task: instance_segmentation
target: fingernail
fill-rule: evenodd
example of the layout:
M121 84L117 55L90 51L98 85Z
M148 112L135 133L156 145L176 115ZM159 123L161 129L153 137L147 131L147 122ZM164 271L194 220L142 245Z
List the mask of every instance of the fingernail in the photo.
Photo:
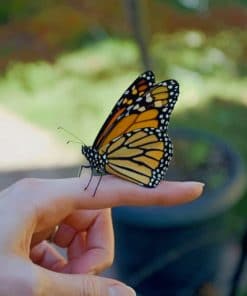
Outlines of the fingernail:
M202 186L202 189L205 185L205 183L199 182L195 182Z
M191 201L195 200L200 197L203 191L203 189L205 185L204 183L192 181L188 181L184 183L186 184L185 185L188 189L189 187L189 196L188 201L191 200Z
M188 181L184 182L184 183L189 186L194 185L198 185L202 187L206 186L205 185L205 183L194 181Z
M136 296L136 293L135 292L131 287L127 286L114 285L109 288L109 296Z
M197 184L201 187L201 190L203 190L205 185L205 183L199 182L194 182Z

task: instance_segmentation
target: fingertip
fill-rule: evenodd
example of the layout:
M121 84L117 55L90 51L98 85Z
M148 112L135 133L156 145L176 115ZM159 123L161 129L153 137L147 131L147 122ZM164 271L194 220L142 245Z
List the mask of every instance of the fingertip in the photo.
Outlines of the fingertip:
M188 182L184 182L185 186L187 186L189 190L191 198L191 200L194 200L200 197L203 191L203 189L205 185L204 183L192 181L186 181Z
M158 205L170 206L182 204L194 201L195 200L202 194L204 184L199 182L191 181L186 181L182 182L176 181L163 181L157 188L157 193L156 201Z

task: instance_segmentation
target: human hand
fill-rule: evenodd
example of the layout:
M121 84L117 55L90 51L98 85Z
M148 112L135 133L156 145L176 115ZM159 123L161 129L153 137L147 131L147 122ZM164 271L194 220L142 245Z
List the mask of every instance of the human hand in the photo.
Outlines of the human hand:
M194 200L201 194L203 185L196 182L161 182L159 186L153 189L144 188L112 176L104 176L95 197L92 197L94 183L85 192L83 189L89 178L89 174L85 173L81 178L61 179L55 180L25 179L17 182L0 193L0 295L37 296L45 295L60 296L66 295L75 296L130 296L135 295L133 291L121 282L97 276L95 275L111 265L114 254L114 241L110 209L115 206L126 205L136 205L140 206L155 205L176 205ZM68 258L64 259L46 240L50 235L56 225L60 226L53 239L56 244L67 249Z

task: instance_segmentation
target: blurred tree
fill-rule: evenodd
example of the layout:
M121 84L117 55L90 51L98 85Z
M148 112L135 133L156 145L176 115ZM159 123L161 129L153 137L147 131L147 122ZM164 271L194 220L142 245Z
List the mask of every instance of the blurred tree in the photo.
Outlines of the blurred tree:
M149 27L147 13L147 0L124 0L124 3L126 8L127 14L135 40L139 48L144 69L144 70L151 69L152 69L152 63L151 58L149 52L149 45L148 47L149 39Z

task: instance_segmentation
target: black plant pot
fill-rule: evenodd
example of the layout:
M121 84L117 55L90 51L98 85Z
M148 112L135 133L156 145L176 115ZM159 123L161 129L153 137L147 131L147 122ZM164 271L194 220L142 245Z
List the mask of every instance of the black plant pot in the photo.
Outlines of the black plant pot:
M245 183L244 172L241 160L237 153L224 142L212 135L193 130L183 129L177 129L170 133L176 150L173 163L169 171L168 179L181 180L191 179L200 180L206 183L204 194L201 198L189 204L172 207L120 207L113 210L116 239L116 266L119 279L134 287L140 296L166 296L179 295L186 296L199 295L199 290L216 284L222 266L222 262L229 236L229 218L233 205L240 199ZM220 281L225 281L225 286L230 282L228 277Z

